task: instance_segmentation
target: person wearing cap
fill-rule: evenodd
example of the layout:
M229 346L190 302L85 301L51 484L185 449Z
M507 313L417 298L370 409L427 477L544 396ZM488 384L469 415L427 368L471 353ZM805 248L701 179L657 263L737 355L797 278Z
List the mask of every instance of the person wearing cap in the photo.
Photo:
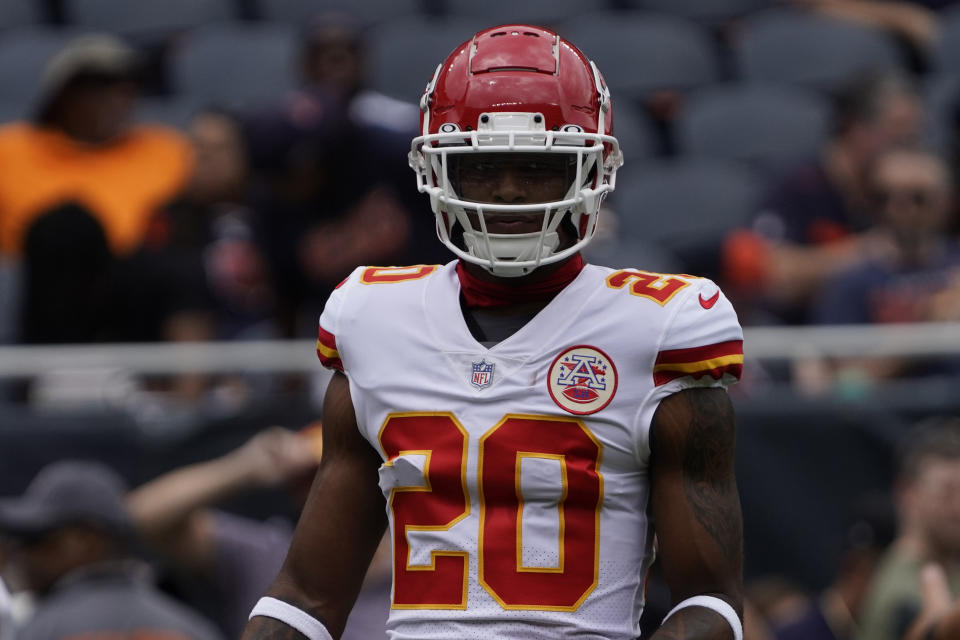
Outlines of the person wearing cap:
M131 124L138 96L138 61L136 53L112 35L86 35L71 42L50 60L40 80L39 98L34 102L32 121L13 123L0 128L0 251L0 256L19 257L27 230L43 212L66 201L75 201L90 210L103 228L113 253L127 256L139 246L152 212L182 189L189 175L192 161L187 140L172 129Z
M150 581L148 568L133 557L130 548L135 536L131 518L125 504L125 484L113 471L98 463L83 461L59 461L44 467L20 496L0 500L0 533L12 542L8 570L38 597L37 608L23 627L17 631L16 640L55 640L71 636L115 634L126 636L136 635L195 640L219 640L220 636L212 625L199 615L159 592Z
M210 337L206 300L181 294L186 276L171 272L165 264L142 250L155 211L184 190L193 167L193 152L184 135L165 127L132 124L139 93L140 63L136 52L111 35L86 35L70 42L50 60L40 81L39 97L33 103L31 121L0 126L0 261L22 271L21 296L0 313L8 317L17 341L29 344L205 339Z

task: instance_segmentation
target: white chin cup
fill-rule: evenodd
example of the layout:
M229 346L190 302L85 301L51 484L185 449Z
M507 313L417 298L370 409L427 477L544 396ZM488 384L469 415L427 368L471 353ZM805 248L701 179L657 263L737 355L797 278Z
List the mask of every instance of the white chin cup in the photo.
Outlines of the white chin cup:
M493 261L524 261L541 259L551 255L560 244L558 232L552 231L542 235L543 240L541 244L541 233L537 232L517 234L487 234L486 239L481 232L472 230L464 232L464 241L469 254L486 262Z
M543 261L540 265L552 262L549 257L553 255L560 241L557 232L549 232L543 235L543 243L540 242L541 236L540 232L519 234L488 234L486 239L482 232L464 231L464 241L468 254L477 260L473 261L494 275L502 277L519 277L532 271L532 267L518 264Z

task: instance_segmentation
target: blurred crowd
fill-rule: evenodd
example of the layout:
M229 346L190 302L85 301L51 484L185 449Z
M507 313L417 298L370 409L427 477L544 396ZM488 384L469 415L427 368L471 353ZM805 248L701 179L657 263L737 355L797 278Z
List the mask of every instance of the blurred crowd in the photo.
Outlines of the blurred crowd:
M723 285L746 326L960 321L960 2L899 0L616 0L492 3L489 14L458 0L393 2L345 3L243 0L172 3L156 29L110 29L82 12L100 6L108 16L130 16L105 0L0 1L0 83L6 83L11 52L57 41L24 96L0 96L0 343L39 345L313 337L325 298L355 266L446 262L450 257L435 237L433 216L417 192L405 157L418 127L417 98L433 70L414 63L438 60L475 29L532 6L528 21L552 24L595 59L613 89L615 124L627 160L587 258L600 264L705 275ZM0 581L0 640L62 637L98 632L201 639L236 636L251 605L278 570L293 529L289 521L247 519L217 507L242 492L283 485L301 497L319 455L315 430L296 431L266 429L236 451L170 472L131 490L110 469L86 461L62 461L42 469L23 495L0 500L0 573L15 593L11 603ZM749 586L748 640L900 640L922 607L920 581L925 566L933 561L960 594L960 423L946 417L920 426L903 441L892 501L866 497L837 541L835 580L814 596L781 575L754 580ZM886 379L959 373L957 360L819 359L793 371L752 374L790 377L807 392ZM389 594L389 562L377 557L345 638L381 638ZM287 82L255 67L258 38L283 19L293 23ZM187 400L211 394L210 380L187 375L166 384ZM655 576L650 584L645 628L654 628L668 604ZM176 8L202 7L227 25L179 24ZM36 399L36 388L0 387L4 401ZM246 38L251 48L232 57L222 53ZM222 66L198 71L215 58Z
M759 622L752 633L755 640L903 640L925 606L922 576L933 567L944 574L947 588L960 595L960 502L957 491L960 487L960 422L956 417L926 419L904 435L898 446L898 466L891 490L892 499L879 495L866 495L851 512L847 529L837 538L838 559L835 576L822 592L810 595L785 576L771 576L747 582L747 591Z
M302 505L321 454L319 424L297 432L278 427L267 428L238 448L220 457L177 468L131 490L111 467L91 460L59 460L41 469L22 495L0 499L0 588L7 584L15 594L0 600L0 636L3 640L126 637L214 640L239 637L252 606L276 577L290 543L294 522L280 514L264 521L238 515L219 507L225 500L260 489L283 488ZM375 556L343 639L366 640L383 637L390 596L390 549L384 544Z
M488 22L509 9L496 3L486 16L457 2L410 2L410 16L372 4L369 13L310 12L311 4L213 0L191 6L220 7L230 21L184 26L164 15L117 33L95 32L97 8L110 20L110 1L47 0L30 5L36 24L0 30L0 70L55 42L56 48L21 94L0 101L0 221L0 342L24 344L214 340L309 337L328 292L358 264L437 263L449 259L434 237L432 216L416 191L405 157L418 125L416 101L431 68L416 69L415 60L441 58L465 27ZM563 20L541 7L558 29L583 47L606 73L616 101L616 125L628 161L587 258L604 265L699 274L716 279L733 299L744 324L822 324L951 321L960 317L957 178L960 153L960 82L951 47L960 48L960 11L949 2L876 2L865 0L731 0L717 3L598 0L600 11ZM955 372L955 363L875 360L818 362L815 376L791 373L801 380L865 380ZM298 20L283 74L256 66L277 43L265 37L282 18ZM182 384L185 395L201 393L196 381Z
M0 252L10 268L19 268L18 312L11 320L16 343L35 344L289 337L309 335L327 294L354 266L364 263L401 263L419 258L414 232L427 236L431 228L413 215L405 172L405 153L416 126L416 107L402 104L403 123L385 126L351 116L350 104L362 87L361 34L352 23L333 20L308 29L301 47L302 88L253 113L220 105L204 105L191 114L183 129L133 122L145 81L142 54L108 33L79 36L52 57L43 73L31 120L11 123L0 129L1 197Z

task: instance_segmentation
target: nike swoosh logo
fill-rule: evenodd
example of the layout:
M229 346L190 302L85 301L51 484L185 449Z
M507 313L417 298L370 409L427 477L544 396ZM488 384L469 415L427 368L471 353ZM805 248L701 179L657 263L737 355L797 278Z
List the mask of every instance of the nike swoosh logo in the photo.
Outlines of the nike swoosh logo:
M714 295L705 300L701 293L699 296L699 302L701 306L705 309L711 309L719 299L720 291L718 290Z

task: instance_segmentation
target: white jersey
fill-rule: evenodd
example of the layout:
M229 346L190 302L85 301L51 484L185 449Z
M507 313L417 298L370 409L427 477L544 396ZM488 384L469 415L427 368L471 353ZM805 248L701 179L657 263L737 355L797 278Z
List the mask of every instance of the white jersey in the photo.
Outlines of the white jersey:
M394 639L552 638L637 638L652 549L648 472L650 423L660 400L676 391L693 386L724 386L738 380L742 364L742 333L731 305L711 280L587 265L546 307L516 333L488 350L471 336L459 305L459 283L454 264L357 269L331 296L320 319L319 355L324 364L347 373L360 432L383 457L378 479L385 496L393 541L394 575L389 634Z

